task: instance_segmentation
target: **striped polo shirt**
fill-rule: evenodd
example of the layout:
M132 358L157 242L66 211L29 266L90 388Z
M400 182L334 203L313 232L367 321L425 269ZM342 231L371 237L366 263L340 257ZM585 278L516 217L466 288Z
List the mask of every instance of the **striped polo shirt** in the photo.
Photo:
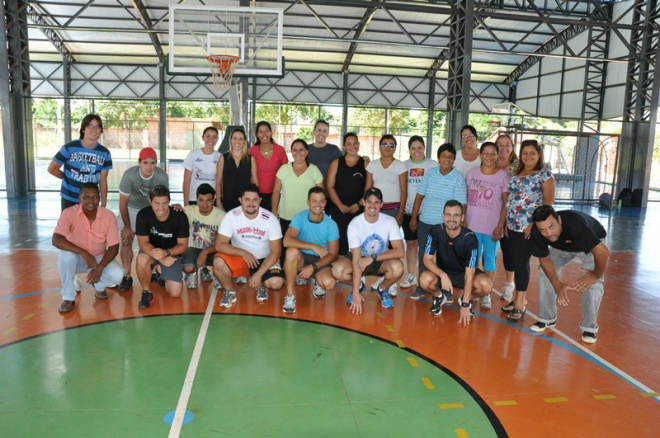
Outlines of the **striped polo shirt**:
M63 178L61 188L61 194L62 198L78 203L78 197L82 183L91 182L98 184L100 180L100 174L102 170L110 170L112 167L112 161L110 151L98 142L93 149L88 149L83 146L81 139L76 139L63 146L53 159L58 163L63 164Z
M464 177L454 168L446 175L441 174L439 167L428 170L417 188L417 193L424 196L420 210L419 220L429 225L436 225L443 222L442 215L445 203L450 200L457 200L465 205L467 202L467 186Z

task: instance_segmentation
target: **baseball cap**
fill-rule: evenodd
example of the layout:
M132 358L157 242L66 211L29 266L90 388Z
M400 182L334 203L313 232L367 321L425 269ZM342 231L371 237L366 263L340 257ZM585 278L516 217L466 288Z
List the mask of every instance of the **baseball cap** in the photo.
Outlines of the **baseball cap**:
M368 197L372 195L376 196L378 200L382 202L383 200L383 196L381 190L375 187L372 187L367 190L364 195L363 199L366 201Z
M145 147L140 151L139 158L140 161L150 158L152 158L157 161L157 154L155 150L153 148L149 147Z

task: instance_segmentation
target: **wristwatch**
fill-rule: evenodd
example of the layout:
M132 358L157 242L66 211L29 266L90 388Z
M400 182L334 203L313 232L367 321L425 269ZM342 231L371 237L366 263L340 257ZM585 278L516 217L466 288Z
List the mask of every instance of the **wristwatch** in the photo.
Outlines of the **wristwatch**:
M468 302L462 301L461 303L461 307L468 308L472 305L471 304L468 300Z
M171 256L171 254L169 250L166 250L165 255L167 257Z
M373 261L377 261L377 254L371 254L371 257Z
M317 263L312 263L311 266L312 266L314 271L316 272L319 269L317 265L315 264Z

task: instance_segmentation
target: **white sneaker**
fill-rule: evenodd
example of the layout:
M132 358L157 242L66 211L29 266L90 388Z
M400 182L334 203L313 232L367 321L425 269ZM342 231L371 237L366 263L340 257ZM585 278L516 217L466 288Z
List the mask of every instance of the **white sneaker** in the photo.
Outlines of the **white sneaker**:
M501 298L507 302L512 300L513 299L513 295L515 288L515 284L513 283L505 283L505 286L502 292L502 294Z
M377 290L382 282L385 280L384 276L380 276L371 286L371 288Z
M326 292L314 279L313 282L313 288L312 292L314 297L317 298L322 298L325 296Z
M297 277L295 279L295 284L299 286L303 286L307 284L307 280L303 278Z
M295 310L296 301L295 297L291 295L286 295L285 298L283 308L284 313L291 313L289 314L295 313L296 309Z
M240 284L244 284L248 282L248 277L237 277L236 279L236 283Z
M75 289L76 293L80 293L82 287L80 279L76 276L74 276L74 291Z
M186 288L189 289L196 289L198 285L198 277L197 272L189 274L186 274Z
M491 309L492 305L491 301L491 297L490 294L487 295L480 298L480 308L485 309Z
M398 287L397 283L395 283L391 285L388 290L389 294L391 297L395 297L397 295L398 291Z
M233 304L237 302L236 292L234 291L225 291L219 305L222 307L230 308Z
M417 279L415 275L411 273L408 273L400 284L402 288L408 288L413 286L417 284Z

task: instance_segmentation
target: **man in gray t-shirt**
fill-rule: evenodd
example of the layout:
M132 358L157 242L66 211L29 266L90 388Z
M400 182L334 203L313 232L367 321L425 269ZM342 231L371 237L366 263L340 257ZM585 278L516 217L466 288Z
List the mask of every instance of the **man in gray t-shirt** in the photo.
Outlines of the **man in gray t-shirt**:
M126 274L119 286L119 291L127 291L132 285L133 280L130 274L133 255L132 243L133 244L137 213L144 207L150 206L149 195L152 188L161 185L169 188L169 181L167 173L157 166L157 154L153 148L147 147L140 151L138 165L130 168L123 175L119 187L120 196L118 222L121 244L120 256L123 267Z

